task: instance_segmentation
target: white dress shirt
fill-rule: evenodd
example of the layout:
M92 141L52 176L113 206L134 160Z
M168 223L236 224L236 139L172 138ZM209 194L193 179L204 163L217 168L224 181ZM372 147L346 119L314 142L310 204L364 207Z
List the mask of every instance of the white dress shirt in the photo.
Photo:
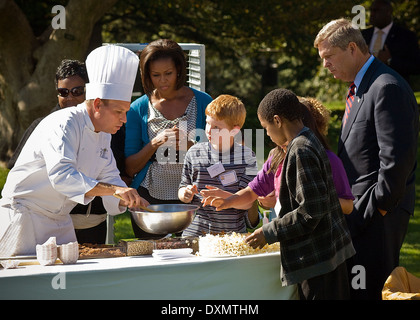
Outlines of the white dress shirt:
M380 30L383 32L382 37L382 43L381 48L383 49L386 39L391 28L393 24L393 22L392 22L384 28L382 29L376 28L378 27L374 27L374 30L371 41L370 40L369 48L370 52L373 52L373 48L376 40L378 31Z

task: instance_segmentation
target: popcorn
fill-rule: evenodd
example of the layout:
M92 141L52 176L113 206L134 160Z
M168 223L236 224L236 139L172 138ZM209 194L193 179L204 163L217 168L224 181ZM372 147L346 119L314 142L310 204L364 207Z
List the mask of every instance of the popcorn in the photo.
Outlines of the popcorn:
M278 242L270 245L266 244L263 248L259 249L260 248L254 249L246 243L244 239L249 234L242 234L233 232L228 234L216 234L218 235L207 234L204 236L199 237L199 255L212 257L219 256L239 256L271 252L279 252L280 247Z

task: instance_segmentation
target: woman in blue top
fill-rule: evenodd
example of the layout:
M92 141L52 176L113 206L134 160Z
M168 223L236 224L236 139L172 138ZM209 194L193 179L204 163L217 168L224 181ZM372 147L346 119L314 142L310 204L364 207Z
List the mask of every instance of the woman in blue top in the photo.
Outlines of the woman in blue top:
M145 94L133 102L127 116L125 145L126 167L127 172L133 179L131 187L136 188L141 196L148 200L150 204L163 203L178 203L179 201L177 193L182 171L184 157L188 149L197 138L197 133L200 137L205 137L205 108L212 99L208 94L185 86L186 80L186 61L184 52L180 46L172 40L161 39L151 42L140 54L140 68L143 87ZM161 237L149 234L140 229L132 220L133 229L136 237L141 239Z

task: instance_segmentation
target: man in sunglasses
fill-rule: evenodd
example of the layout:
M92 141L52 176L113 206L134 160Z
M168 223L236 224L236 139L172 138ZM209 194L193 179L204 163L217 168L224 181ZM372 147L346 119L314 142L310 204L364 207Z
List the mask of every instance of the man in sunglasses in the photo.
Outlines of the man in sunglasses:
M122 47L110 45L98 48L91 52L87 58L86 63L90 82L86 84L86 100L75 107L64 108L50 114L39 123L26 142L14 166L9 173L0 200L0 256L23 255L34 255L37 245L45 242L51 237L55 237L58 245L77 241L72 220L69 213L77 203L87 205L96 197L102 197L104 206L109 214L116 215L125 212L126 207L138 208L142 205L148 205L147 201L140 197L136 189L129 188L121 178L111 148L111 135L116 133L127 120L126 113L130 107L131 97L139 61L138 57L131 51Z

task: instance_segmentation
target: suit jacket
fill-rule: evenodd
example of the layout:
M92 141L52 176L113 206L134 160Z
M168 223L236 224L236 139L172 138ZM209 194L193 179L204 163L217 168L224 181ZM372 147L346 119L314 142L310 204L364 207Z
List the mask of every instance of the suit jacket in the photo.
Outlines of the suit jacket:
M416 34L394 22L385 41L385 43L390 51L392 59L391 60L390 66L399 73L408 81L410 74L420 74L420 50ZM361 31L369 47L374 31L374 27L369 28Z
M346 125L342 130L339 140L337 153L345 167L355 200L354 211L347 218L352 235L362 228L375 214L379 214L377 208L383 209L389 212L401 208L410 213L414 213L415 192L414 188L418 132L419 132L419 115L417 102L411 89L408 84L400 75L377 59L374 59L364 76L357 90L355 99Z

